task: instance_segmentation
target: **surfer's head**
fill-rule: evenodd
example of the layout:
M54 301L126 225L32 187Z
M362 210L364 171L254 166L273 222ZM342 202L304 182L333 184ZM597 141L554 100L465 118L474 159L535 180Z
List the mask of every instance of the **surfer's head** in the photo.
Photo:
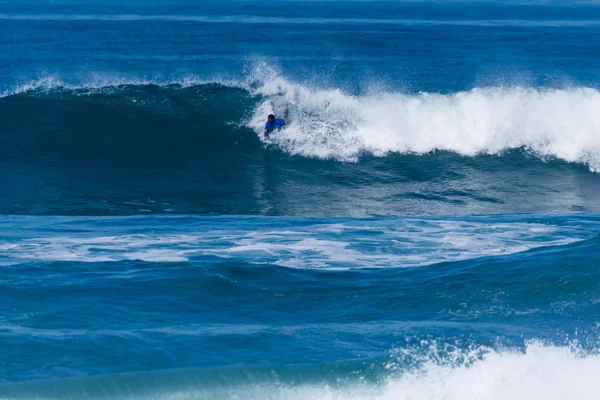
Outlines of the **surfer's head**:
M268 122L270 123L274 123L275 119L275 116L273 114L269 114L271 115L268 115Z

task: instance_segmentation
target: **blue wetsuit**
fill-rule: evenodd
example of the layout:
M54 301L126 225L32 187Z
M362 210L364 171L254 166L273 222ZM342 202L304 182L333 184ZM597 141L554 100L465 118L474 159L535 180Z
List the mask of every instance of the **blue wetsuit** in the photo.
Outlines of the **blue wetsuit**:
M267 121L265 125L265 133L268 134L272 133L273 131L282 129L285 125L285 121L282 119L275 119L273 124L272 122L272 124Z

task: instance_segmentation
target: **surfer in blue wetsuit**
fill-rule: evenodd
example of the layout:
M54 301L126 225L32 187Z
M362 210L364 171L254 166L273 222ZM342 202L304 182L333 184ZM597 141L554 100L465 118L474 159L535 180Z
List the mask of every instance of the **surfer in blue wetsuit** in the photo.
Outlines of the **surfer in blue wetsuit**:
M265 138L269 138L269 135L276 130L279 130L285 127L285 121L282 119L275 119L275 115L271 114L269 116L268 114L268 119L265 125L265 129L264 134Z

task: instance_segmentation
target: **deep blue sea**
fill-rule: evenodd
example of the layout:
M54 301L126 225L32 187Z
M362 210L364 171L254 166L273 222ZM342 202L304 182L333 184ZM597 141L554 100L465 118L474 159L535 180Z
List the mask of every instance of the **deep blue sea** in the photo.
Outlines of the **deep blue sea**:
M600 2L508 2L173 0L0 0L0 399L202 399L597 400L600 361ZM262 128L270 112L286 119L287 127L265 139Z

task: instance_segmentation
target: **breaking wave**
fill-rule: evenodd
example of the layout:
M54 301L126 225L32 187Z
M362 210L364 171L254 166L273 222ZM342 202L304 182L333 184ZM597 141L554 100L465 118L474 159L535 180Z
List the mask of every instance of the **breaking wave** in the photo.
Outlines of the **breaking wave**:
M4 125L5 138L12 133L22 138L33 124L37 131L52 130L47 113L54 115L50 121L64 121L84 115L88 117L87 129L94 135L105 135L107 130L119 129L120 122L157 120L166 136L168 131L175 136L187 128L193 129L198 141L217 130L219 137L251 128L260 139L267 113L274 113L287 117L288 127L265 143L269 148L276 147L292 155L357 163L364 154L382 157L392 153L424 155L439 151L447 151L470 157L483 154L500 155L515 148L543 160L554 159L585 165L595 172L600 170L600 93L596 88L582 87L563 88L489 87L454 93L404 93L375 90L364 94L348 93L339 88L316 88L306 84L295 83L268 69L239 82L231 81L203 80L193 76L169 81L110 79L98 78L84 85L69 84L57 79L45 78L5 92L0 100L0 116ZM78 108L78 114L69 114L68 103ZM119 112L122 106L128 107L127 120ZM94 120L101 117L104 122L101 126L94 126ZM16 114L28 117L20 119L8 118ZM124 135L137 135L134 128Z
M334 368L301 366L279 367L257 366L244 366L204 369L189 369L132 373L81 378L26 382L0 386L0 399L34 398L55 400L86 398L121 399L213 399L234 398L257 399L369 399L432 400L436 399L461 400L467 398L475 400L557 400L566 398L595 399L594 379L600 371L600 356L584 352L574 346L554 346L532 341L523 350L507 349L498 351L480 346L462 350L450 345L438 347L433 343L425 354L410 349L399 352L383 369L372 366L355 368L339 366Z

